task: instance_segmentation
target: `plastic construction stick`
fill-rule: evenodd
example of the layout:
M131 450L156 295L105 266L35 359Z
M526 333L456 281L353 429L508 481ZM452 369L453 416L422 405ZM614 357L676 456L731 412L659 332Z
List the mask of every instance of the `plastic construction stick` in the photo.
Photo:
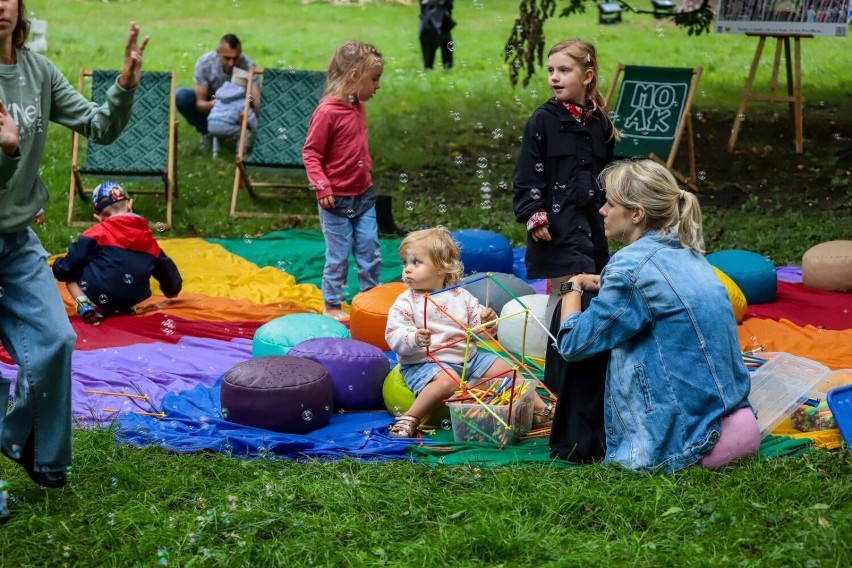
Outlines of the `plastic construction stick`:
M109 396L117 396L137 399L148 400L148 395L141 395L125 393L107 391L95 390L86 389L84 392L91 394L97 394Z
M473 422L466 419L460 415L457 415L457 419L470 428L493 442L496 446L502 447L502 445L499 440L498 440L475 425Z
M477 403L483 406L485 410L493 416L496 420L502 424L507 428L510 428L509 424L508 424L497 414L491 409L489 405L484 402L472 392L471 395Z

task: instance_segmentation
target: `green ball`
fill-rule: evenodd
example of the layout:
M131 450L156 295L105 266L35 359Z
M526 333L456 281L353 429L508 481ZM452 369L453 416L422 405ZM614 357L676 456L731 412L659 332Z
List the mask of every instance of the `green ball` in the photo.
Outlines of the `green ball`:
M390 372L385 379L382 389L383 399L387 409L392 415L397 416L406 413L412 405L415 399L414 393L407 387L401 373L399 363ZM441 405L443 406L435 412L433 416L428 416L422 423L437 427L441 427L444 420L450 420L449 408L445 405Z

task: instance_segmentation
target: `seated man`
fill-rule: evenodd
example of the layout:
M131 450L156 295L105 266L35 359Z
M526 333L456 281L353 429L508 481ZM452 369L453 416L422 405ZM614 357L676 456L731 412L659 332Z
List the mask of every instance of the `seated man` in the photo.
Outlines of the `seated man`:
M254 65L253 60L242 54L240 38L233 34L226 34L221 39L217 50L206 53L197 60L194 71L195 89L183 87L176 90L176 108L199 133L206 136L208 132L207 117L216 102L214 95L217 89L230 79L235 67L247 71ZM252 105L256 111L259 107L260 97L257 79L252 84Z

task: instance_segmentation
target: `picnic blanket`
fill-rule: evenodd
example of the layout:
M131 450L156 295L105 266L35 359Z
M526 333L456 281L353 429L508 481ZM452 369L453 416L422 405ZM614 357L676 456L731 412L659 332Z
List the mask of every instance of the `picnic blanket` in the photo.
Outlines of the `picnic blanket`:
M294 458L422 459L433 463L476 463L496 465L504 463L551 462L545 439L531 440L504 450L472 444L454 444L449 432L439 431L418 441L389 439L386 434L391 418L387 412L335 414L330 425L305 436L279 434L232 424L216 414L219 410L218 385L223 372L251 357L250 342L257 328L270 320L293 313L322 311L322 298L318 288L324 262L324 244L318 231L287 230L252 239L169 239L159 243L176 262L184 279L184 290L178 298L166 299L152 280L154 295L139 306L137 316L112 316L96 327L81 323L63 284L57 283L78 339L72 361L72 403L75 422L83 428L115 424L119 442L137 445L158 444L178 452L217 451L242 456L278 456ZM751 306L738 332L744 350L761 343L769 351L781 351L819 361L833 369L852 368L852 328L847 311L851 295L817 293L801 286L801 271L795 267L780 267L778 300L771 305ZM782 453L793 454L815 442L827 448L839 444L837 430L810 434L795 433L783 423L775 433L784 435L774 442ZM396 259L399 239L382 240L383 281L391 281L400 275ZM0 373L14 380L17 369L8 353L0 348ZM515 273L523 278L523 251L515 250ZM348 298L358 292L354 268L350 272ZM537 292L545 292L545 282L530 282ZM777 440L794 440L792 445Z

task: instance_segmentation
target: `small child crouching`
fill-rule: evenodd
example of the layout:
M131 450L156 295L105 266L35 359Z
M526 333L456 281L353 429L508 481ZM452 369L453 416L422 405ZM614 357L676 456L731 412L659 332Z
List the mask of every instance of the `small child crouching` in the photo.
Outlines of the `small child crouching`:
M53 273L56 279L66 283L67 289L76 302L78 315L87 323L98 325L106 313L115 312L135 314L135 305L151 296L150 280L152 276L157 280L164 295L170 298L178 295L182 287L182 278L174 262L160 249L145 218L132 212L132 200L121 186L113 182L104 182L93 190L92 203L98 223L85 231L69 248L66 256L56 259L53 265Z

